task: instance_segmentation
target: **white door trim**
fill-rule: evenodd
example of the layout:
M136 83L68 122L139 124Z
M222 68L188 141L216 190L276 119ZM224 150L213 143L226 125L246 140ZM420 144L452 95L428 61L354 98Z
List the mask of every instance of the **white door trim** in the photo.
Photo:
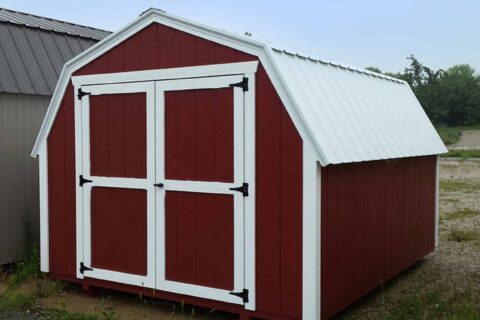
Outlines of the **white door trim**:
M75 76L72 77L72 82L75 87L92 84L102 84L115 83L132 82L151 81L168 80L192 78L225 76L226 75L239 75L255 73L258 67L258 61L252 61L250 62L245 62L218 64L201 66L196 66L172 68L149 70L134 71L128 72L110 73L89 75Z
M85 271L85 275L77 268L77 277L83 278L84 276L144 287L155 288L155 187L153 186L155 179L154 149L155 145L154 86L154 82L144 82L142 83L114 84L83 86L82 90L93 95L126 93L145 92L146 96L147 164L147 175L146 179L130 178L104 177L92 176L90 170L90 109L89 96L84 96L81 100L75 99L76 150L77 214L77 267L83 262L87 267L91 267L91 220L90 211L92 187L109 187L143 189L147 191L147 276L142 276L95 268L91 271ZM79 182L79 174L85 178L94 181L80 187ZM75 87L76 91L81 87Z

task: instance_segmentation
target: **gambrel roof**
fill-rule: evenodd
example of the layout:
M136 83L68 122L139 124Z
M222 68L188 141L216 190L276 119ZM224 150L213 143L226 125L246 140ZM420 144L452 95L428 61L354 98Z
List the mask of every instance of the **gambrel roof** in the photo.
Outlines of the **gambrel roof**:
M31 156L37 156L41 145L46 140L67 85L73 72L152 23L159 23L224 45L257 56L264 67L303 140L311 146L322 165L441 154L447 151L441 140L408 84L404 81L368 71L342 65L275 47L265 42L210 27L174 16L157 9L149 9L131 23L68 62L65 66L54 95Z

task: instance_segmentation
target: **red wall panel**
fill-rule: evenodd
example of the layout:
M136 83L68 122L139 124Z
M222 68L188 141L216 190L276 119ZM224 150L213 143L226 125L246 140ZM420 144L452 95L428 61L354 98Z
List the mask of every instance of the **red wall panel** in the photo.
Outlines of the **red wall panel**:
M166 216L166 279L170 280L228 290L234 290L234 221L233 196L229 195L183 192L175 192L167 191L165 208Z
M94 187L92 190L91 215L92 267L97 268L140 275L147 275L147 193L145 190L121 188Z
M146 178L147 174L146 166L147 161L146 112L146 93L131 93L127 94L117 94L90 96L90 128L91 176Z
M364 294L387 280L422 258L434 250L435 190L436 160L434 156L382 161L377 161L353 164L334 165L322 169L322 188L321 192L322 214L321 228L322 294L322 317L328 317L341 310Z
M233 182L234 167L233 152L234 148L233 97L233 90L229 88L222 89L170 91L165 93L165 179L204 181Z
M73 108L74 100L73 88L69 86L66 92L48 139L48 176L49 190L48 194L49 214L49 247L50 269L51 273L74 277L76 276L76 254L75 223L76 219L75 214L75 150L74 127L74 112Z
M257 195L256 199L257 231L257 309L259 313L279 315L291 318L301 318L301 275L302 175L302 141L264 70L260 65L257 75L256 84L256 183ZM153 24L77 71L75 75L128 71L236 62L258 60L256 57L235 50L158 24ZM75 195L73 89L70 84L48 139L49 147L49 155L50 258L52 275L62 278L74 278L76 266L75 239Z

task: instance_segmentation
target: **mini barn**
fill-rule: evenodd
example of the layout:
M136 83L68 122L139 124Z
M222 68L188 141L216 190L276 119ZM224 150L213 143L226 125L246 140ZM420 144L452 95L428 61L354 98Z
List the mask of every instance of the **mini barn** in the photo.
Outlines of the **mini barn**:
M278 49L265 43L182 19L152 8L131 23L65 64L32 154L40 159L41 227L41 269L52 277L91 286L121 290L236 313L243 319L326 319L433 251L437 240L437 155L446 150L407 83L400 80Z

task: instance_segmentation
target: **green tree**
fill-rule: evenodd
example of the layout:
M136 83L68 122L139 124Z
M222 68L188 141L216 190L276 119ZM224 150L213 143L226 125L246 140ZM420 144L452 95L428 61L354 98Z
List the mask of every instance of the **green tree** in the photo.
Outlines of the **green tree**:
M382 72L384 74L404 80L408 82L427 114L434 123L455 126L480 124L480 77L472 67L467 64L457 65L445 70L434 70L424 65L412 55L406 59L410 60L410 65L405 68L403 72L395 73ZM380 69L375 67L369 67L368 70L382 73Z
M443 104L442 108L447 110L446 123L453 126L479 124L480 122L480 78L476 73L474 68L466 64L452 66L447 70L442 78L439 94L442 100Z

